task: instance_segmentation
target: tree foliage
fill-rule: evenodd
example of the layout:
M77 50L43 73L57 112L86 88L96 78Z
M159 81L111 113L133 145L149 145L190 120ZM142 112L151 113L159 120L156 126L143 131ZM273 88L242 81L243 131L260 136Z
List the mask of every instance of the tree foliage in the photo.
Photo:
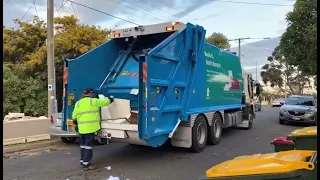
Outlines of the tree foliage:
M215 32L205 39L206 42L219 48L225 50L229 51L230 49L230 45L227 37L221 33L217 33Z
M284 55L287 59L289 64L292 65L299 66L300 70L304 73L311 75L317 75L317 12L317 0L297 0L294 6L293 11L288 13L286 17L287 23L288 21L288 26L285 32L281 37L280 45Z
M284 55L282 52L282 48L281 50L279 45L274 51L271 56L267 58L270 63L263 66L262 69L261 75L262 79L265 84L270 83L271 88L272 87L276 86L280 88L281 88L286 84L289 89L289 93L294 94L301 94L303 93L303 89L305 85L310 84L310 77L304 73L299 69L299 67L287 64L288 60Z
M29 115L44 115L47 111L47 82L47 56L46 35L46 23L36 17L30 22L22 22L18 20L13 20L19 25L19 29L10 29L3 26L4 56L4 62L8 64L4 68L4 73L6 73L6 78L4 77L5 94L4 99L5 113L9 112L24 112ZM56 85L58 105L61 105L62 93L62 86L63 68L64 60L69 59L74 59L107 41L110 30L101 28L96 26L91 26L79 24L78 20L73 16L55 17L55 43L54 41L55 55Z

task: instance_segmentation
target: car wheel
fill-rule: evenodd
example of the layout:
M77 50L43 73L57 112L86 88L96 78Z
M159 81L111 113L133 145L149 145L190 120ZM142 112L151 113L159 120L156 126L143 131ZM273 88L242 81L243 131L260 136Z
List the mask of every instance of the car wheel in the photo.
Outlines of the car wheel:
M204 116L200 115L196 118L194 125L192 129L192 144L191 148L193 151L198 153L199 152L203 151L206 145L207 141L208 129L207 122Z
M61 137L62 142L66 143L67 144L74 144L76 142L77 138L73 137Z
M279 124L284 125L285 123L285 121L279 118Z
M222 120L220 114L216 113L215 113L212 120L212 124L208 131L208 138L207 143L210 145L215 145L219 143L222 133Z
M98 142L100 141L96 140L95 139L94 144L99 146L100 145L105 145L109 143L106 141Z

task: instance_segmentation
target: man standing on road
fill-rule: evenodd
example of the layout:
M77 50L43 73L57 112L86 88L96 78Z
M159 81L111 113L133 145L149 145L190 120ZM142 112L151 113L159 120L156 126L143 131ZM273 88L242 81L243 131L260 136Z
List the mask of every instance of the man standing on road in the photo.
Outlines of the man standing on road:
M76 102L72 116L74 122L78 127L78 132L80 135L80 146L81 154L80 165L86 170L93 170L97 168L91 163L93 154L92 149L94 142L94 138L95 134L94 133L100 130L100 113L99 108L106 106L113 102L114 98L111 96L110 98L104 99L92 98L93 94L93 90L91 88L87 88L84 92L84 98L83 98Z

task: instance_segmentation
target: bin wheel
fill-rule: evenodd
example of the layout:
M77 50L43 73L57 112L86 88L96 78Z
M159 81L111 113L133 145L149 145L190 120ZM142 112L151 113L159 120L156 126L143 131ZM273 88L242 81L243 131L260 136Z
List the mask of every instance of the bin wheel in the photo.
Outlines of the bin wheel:
M222 120L220 114L216 113L213 116L212 123L211 127L208 128L208 138L207 143L210 145L215 145L219 143L221 137L222 131Z
M200 115L196 118L194 125L192 129L192 144L191 148L193 152L198 152L196 153L203 151L206 145L208 132L208 127L207 122L204 116Z
M284 125L285 123L285 121L279 118L279 124Z
M67 144L74 144L76 142L77 138L73 137L61 137L61 141Z

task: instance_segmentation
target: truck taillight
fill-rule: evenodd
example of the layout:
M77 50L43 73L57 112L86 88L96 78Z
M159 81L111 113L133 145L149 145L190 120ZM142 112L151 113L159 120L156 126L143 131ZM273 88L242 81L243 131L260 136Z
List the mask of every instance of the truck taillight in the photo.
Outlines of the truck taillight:
M116 33L115 35L114 33L114 38L119 38L120 37L120 33Z
M174 26L167 26L166 29L168 31L173 31L174 30Z
M53 117L52 115L50 118L51 125L52 124L54 124Z

